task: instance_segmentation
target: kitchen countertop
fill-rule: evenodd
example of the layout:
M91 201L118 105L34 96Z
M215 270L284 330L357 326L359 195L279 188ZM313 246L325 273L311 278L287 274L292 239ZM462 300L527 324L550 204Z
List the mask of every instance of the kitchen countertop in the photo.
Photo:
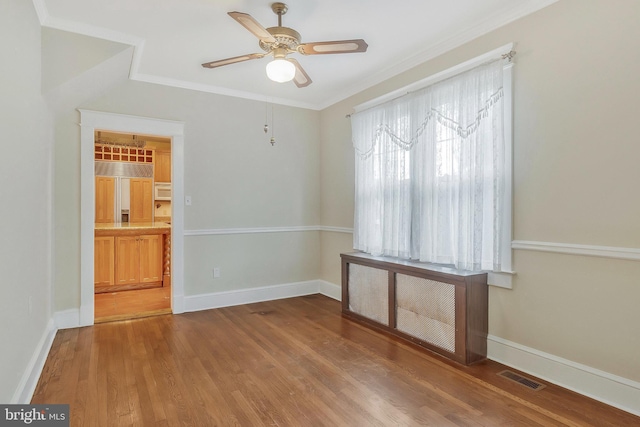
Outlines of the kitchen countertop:
M129 235L152 234L169 234L171 231L171 226L168 222L156 221L157 222L135 223L96 223L94 226L94 236L118 236Z

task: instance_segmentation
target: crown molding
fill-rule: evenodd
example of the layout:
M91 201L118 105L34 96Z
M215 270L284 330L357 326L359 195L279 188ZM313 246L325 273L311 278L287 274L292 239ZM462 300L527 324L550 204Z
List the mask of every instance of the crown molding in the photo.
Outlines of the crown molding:
M334 97L318 103L306 103L283 98L272 99L271 103L320 111L352 96L458 47L468 42L529 14L553 4L559 0L528 0L511 9L495 15L477 24L469 29L450 36L430 46L410 57L394 64L365 79ZM152 75L139 72L144 48L145 40L139 37L99 27L53 17L49 15L46 5L45 0L32 0L41 25L47 27L134 46L134 52L129 77L133 80L192 90L253 100L264 101L265 95L175 79Z
M458 47L512 22L557 2L559 0L529 0L509 10L489 18L464 31L460 32L430 46L403 61L396 63L363 80L338 96L319 105L317 109L322 110L400 74L437 57Z
M34 7L40 23L42 25L44 25L44 23L48 17L48 11L44 0L33 0L33 5Z
M79 22L52 17L47 11L45 0L32 0L41 25L41 26L79 34L124 44L140 47L144 46L144 39L129 34Z
M175 79L154 75L140 73L133 71L130 77L132 80L197 91L238 98L258 101L263 102L268 98L270 103L280 105L314 110L318 110L317 106L313 104L295 101L283 98L272 97L254 93L199 83ZM137 70L139 66L132 66L132 70Z

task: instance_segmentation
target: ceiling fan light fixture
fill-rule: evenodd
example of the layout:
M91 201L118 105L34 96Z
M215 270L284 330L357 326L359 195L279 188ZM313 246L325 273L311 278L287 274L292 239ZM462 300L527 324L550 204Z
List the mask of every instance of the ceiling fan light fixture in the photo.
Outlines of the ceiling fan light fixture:
M366 52L368 45L364 40L360 39L313 42L309 43L301 43L301 36L296 30L282 25L282 16L287 12L288 8L286 4L279 2L271 3L271 9L278 17L278 25L273 27L265 28L249 14L235 11L227 14L259 39L259 46L266 53L254 53L200 64L206 68L214 68L255 59L259 59L269 55L273 55L273 60L266 67L267 76L273 81L281 83L291 81L299 88L307 87L313 82L300 63L293 58L287 59L287 55L297 53L305 55L332 54Z
M296 68L294 64L286 59L282 58L277 58L267 64L266 69L267 76L273 81L281 83L291 81L294 77L296 72Z

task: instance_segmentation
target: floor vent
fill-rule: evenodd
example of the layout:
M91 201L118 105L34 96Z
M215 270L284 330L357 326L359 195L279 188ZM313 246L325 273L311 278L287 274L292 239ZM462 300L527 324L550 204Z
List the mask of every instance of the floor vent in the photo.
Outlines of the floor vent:
M518 383L532 390L537 391L543 389L545 385L531 379L527 378L508 370L506 370L496 374L510 380Z

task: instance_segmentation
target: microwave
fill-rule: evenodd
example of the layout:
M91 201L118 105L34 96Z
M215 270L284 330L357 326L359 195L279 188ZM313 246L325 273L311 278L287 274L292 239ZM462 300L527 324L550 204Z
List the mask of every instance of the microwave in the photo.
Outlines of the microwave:
M172 191L171 187L171 183L165 183L155 182L154 200L159 201L171 201Z

